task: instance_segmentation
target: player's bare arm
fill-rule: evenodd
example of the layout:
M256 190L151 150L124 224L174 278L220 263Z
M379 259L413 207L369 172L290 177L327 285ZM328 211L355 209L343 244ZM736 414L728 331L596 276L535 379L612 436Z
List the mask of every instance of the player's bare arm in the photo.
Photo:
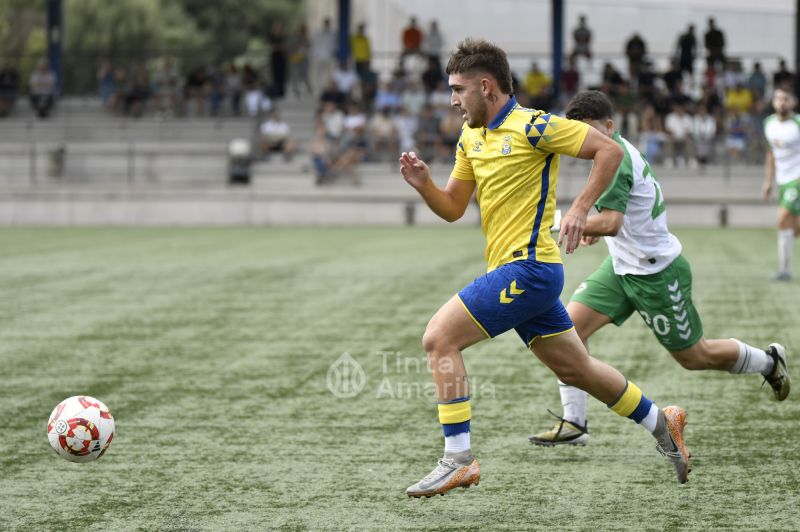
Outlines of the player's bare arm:
M570 254L578 247L586 226L589 211L601 194L610 184L624 156L622 148L615 142L596 130L590 128L577 157L584 159L593 159L593 165L584 187L562 219L558 242L559 247L566 238L566 253Z
M475 182L450 178L444 190L440 188L432 181L430 169L424 161L418 158L414 152L407 153L403 152L400 158L400 171L406 181L418 191L420 195L433 212L448 222L454 222L462 217L474 192Z
M772 150L767 149L765 160L765 176L762 188L762 195L764 200L769 200L772 190L772 184L774 180L775 172L775 159Z
M616 236L622 226L624 213L610 209L604 209L599 213L588 217L586 226L584 230L584 236L589 237Z

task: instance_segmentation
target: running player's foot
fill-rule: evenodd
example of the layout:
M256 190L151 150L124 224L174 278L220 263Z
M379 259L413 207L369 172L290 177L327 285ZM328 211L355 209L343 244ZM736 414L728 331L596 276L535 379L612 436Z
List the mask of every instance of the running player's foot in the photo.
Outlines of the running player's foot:
M691 470L689 460L690 455L684 443L683 432L686 421L686 411L679 406L667 406L659 412L659 416L654 434L657 440L656 449L672 463L676 471L678 483L682 484L688 482L688 475Z
M774 364L773 369L770 375L765 376L765 381L769 383L773 390L776 398L779 402L785 400L789 393L791 385L791 381L788 369L785 349L781 344L773 343L766 350L767 354L772 357Z
M480 465L469 450L440 458L435 469L421 480L407 489L406 494L410 497L430 497L438 494L443 495L452 489L458 487L469 488L470 485L478 485L480 480Z
M779 282L787 282L792 280L792 275L790 272L786 271L779 271L772 277L772 281Z
M588 422L584 427L578 424L567 420L556 415L548 410L553 415L560 420L551 429L528 437L529 441L533 444L543 446L570 445L578 445L585 446L588 442L589 438L588 429Z

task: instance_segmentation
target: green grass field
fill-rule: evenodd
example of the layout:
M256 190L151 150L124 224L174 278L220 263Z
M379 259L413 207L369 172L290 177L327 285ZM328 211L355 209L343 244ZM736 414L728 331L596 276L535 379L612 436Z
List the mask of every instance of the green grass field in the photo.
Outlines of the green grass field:
M431 469L443 446L420 340L428 318L456 291L483 271L482 236L476 228L374 229L0 229L0 353L3 438L0 442L0 530L137 530L390 529L763 530L800 529L800 374L796 374L796 389L785 403L777 404L759 377L684 371L663 351L638 317L600 332L592 344L594 354L618 367L660 405L679 403L688 409L687 441L696 463L688 485L681 487L645 431L592 400L589 407L591 442L585 449L541 449L528 444L527 435L552 424L545 408L560 409L555 380L512 333L466 350L465 357L473 384L473 446L482 466L481 486L432 499L407 500L403 490ZM794 355L800 347L800 283L775 285L768 281L776 262L774 230L683 230L677 231L694 271L694 295L708 337L736 337L761 346L779 339ZM105 457L91 464L69 464L50 451L45 432L47 417L60 399L84 393L104 400L116 418L117 436ZM355 398L336 398L327 387L329 367L347 352L364 370L365 387ZM567 294L598 264L607 251L602 243L567 258Z

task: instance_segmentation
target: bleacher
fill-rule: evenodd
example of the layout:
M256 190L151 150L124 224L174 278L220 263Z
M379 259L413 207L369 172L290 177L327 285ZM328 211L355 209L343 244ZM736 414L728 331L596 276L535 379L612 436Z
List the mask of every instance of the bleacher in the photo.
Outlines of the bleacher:
M0 122L0 224L282 224L435 223L438 219L423 206L418 195L401 179L395 162L365 163L359 168L361 186L353 186L346 177L326 187L317 187L308 155L302 152L288 163L279 157L253 163L251 185L244 187L228 186L227 144L234 138L254 139L257 123L251 118L186 117L162 119L149 115L139 119L114 117L94 99L68 99L60 102L51 119L36 120L25 101L19 101L14 115ZM668 202L672 225L718 225L721 220L732 225L773 225L774 206L759 201L762 170L759 166L713 166L704 170L655 168ZM281 103L281 115L290 123L293 137L304 147L313 133L313 107L291 99ZM560 207L565 208L586 180L589 163L564 158L562 163L558 190ZM450 172L449 162L435 162L432 166L435 178L443 184ZM479 223L477 209L471 208L463 223Z

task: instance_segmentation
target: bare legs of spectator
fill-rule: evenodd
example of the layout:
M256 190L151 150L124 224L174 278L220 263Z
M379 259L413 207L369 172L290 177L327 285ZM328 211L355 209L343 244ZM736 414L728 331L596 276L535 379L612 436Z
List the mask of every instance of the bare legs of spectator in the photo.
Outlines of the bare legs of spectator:
M343 153L340 156L332 166L332 170L335 172L343 172L348 174L351 178L353 185L358 186L362 184L360 177L356 169L357 164L362 161L364 157L364 153L362 149L357 147L353 147L348 149Z

